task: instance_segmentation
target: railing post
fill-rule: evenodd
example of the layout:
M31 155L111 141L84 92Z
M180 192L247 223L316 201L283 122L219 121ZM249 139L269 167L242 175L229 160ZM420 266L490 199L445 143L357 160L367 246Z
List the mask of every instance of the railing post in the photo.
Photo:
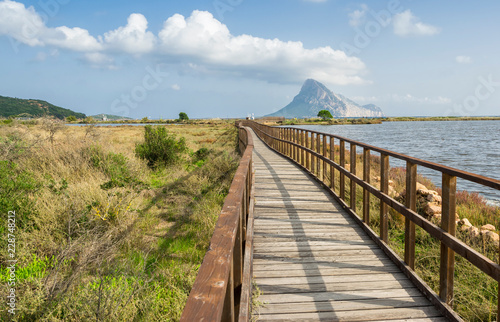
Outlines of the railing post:
M357 157L356 152L356 145L352 143L350 145L350 172L355 175L356 175L356 161ZM351 179L350 182L350 206L353 212L356 212L356 185L355 181Z
M345 142L344 140L340 140L340 166L343 168L345 168ZM340 199L344 200L345 198L345 176L341 171L340 173Z
M235 310L234 301L234 265L230 265L230 273L229 280L226 287L226 292L224 302L222 317L221 321L235 321L235 313L234 308ZM233 259L234 261L234 256Z
M310 160L311 156L309 152L307 151L305 151L306 159L306 169L309 170L310 170L310 164L311 166ZM310 146L309 143L309 131L305 131L304 135L306 142L306 147L308 150Z
M455 215L456 211L456 186L457 178L453 176L443 173L442 182L442 229L455 237L456 223ZM455 264L454 252L441 242L441 254L440 277L440 297L448 304L452 306L453 302L454 262Z
M286 130L286 156L287 154L290 158L291 157L290 148L291 147L290 142L290 129L286 129L285 132Z
M334 137L332 136L330 136L330 160L335 161L335 148ZM331 184L330 184L332 191L335 191L335 176L334 167L332 164L330 167L330 178Z
M416 194L417 180L417 165L412 163L408 161L406 168L406 207L416 212L416 200L417 192ZM415 265L415 225L412 221L405 217L405 251L404 255L406 264L410 266L413 270Z
M297 149L295 145L292 145L293 156L293 160L296 161L297 161ZM296 129L292 129L292 142L295 143L296 143Z
M299 164L300 162L300 158L299 153L300 151L298 146L294 146L295 152L295 159ZM294 143L297 144L299 143L299 133L298 129L294 129Z
M381 154L380 160L381 164L380 165L381 169L380 178L380 189L384 194L388 194L389 168L389 155ZM386 243L388 243L388 205L381 200L380 203L380 236L382 240Z
M312 174L315 174L315 158L313 154L311 154L311 168L310 170ZM314 151L315 151L315 135L317 135L313 132L311 132L311 150Z
M327 136L325 135L323 135L323 151L322 155L326 157L327 157ZM323 161L323 176L322 180L325 184L326 183L327 173L327 165L326 161Z
M319 154L321 154L321 135L318 133L316 137L317 142L316 144L316 148L315 152ZM320 179L321 179L321 160L318 156L317 159L317 178Z
M370 184L370 171L371 159L370 151L368 148L364 148L363 152L363 179L366 183ZM368 226L370 223L370 194L368 190L367 189L363 189L363 220Z

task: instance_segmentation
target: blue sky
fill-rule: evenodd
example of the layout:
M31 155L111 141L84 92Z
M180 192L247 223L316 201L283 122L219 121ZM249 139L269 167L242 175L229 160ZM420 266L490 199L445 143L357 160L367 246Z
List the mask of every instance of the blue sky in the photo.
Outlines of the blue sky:
M0 95L24 98L37 98L90 115L101 113L115 114L133 117L174 118L183 110L192 118L259 116L273 112L288 104L298 92L305 79L312 78L322 82L334 92L342 94L361 104L377 103L388 116L483 115L500 115L500 43L498 39L500 3L496 1L425 1L396 0L386 1L288 0L257 1L243 0L152 1L86 1L64 0L12 1L0 1Z

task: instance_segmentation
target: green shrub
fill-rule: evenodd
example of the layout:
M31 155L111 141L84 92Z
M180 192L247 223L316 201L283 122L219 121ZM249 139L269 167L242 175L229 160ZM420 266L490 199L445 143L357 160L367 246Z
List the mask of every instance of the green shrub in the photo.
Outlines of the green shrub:
M120 153L118 154L110 152L105 154L100 146L93 146L89 148L90 159L90 163L93 167L98 168L105 174L107 175L110 180L101 185L101 188L105 190L117 187L123 187L127 184L131 183L135 181L128 167L127 162L128 161L126 157Z
M189 120L189 119L188 115L184 112L180 112L179 115L179 121L185 121Z
M136 150L135 148L136 156L147 161L149 167L154 168L160 165L168 165L177 162L187 150L187 146L184 138L177 139L175 135L168 133L165 127L161 126L145 126L145 142L136 144Z
M331 111L325 110L320 110L317 115L319 117L323 119L323 120L332 119L333 117L331 113L329 112Z
M7 161L0 161L0 213L6 214L10 211L16 211L16 226L19 230L27 227L31 220L30 219L33 215L33 208L34 200L31 196L40 188L40 184L33 178L32 174L19 168L15 163ZM0 232L4 232L5 226L1 224L0 228Z

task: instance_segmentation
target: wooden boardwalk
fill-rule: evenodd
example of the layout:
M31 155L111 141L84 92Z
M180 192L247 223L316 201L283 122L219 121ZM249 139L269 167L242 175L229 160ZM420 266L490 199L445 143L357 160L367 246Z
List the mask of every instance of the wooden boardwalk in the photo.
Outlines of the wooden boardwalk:
M255 283L262 293L256 300L259 304L252 314L260 321L272 320L321 321L447 321L441 314L420 292L322 187L299 167L268 148L254 135L255 193L256 200L255 217L253 274Z

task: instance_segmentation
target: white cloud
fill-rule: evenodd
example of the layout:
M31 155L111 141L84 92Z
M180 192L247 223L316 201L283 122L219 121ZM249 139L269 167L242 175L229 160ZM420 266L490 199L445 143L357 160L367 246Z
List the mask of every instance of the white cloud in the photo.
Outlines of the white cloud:
M52 28L47 27L38 13L31 7L27 8L21 3L8 0L0 1L0 35L7 35L29 46L45 46L83 53L83 60L94 66L114 67L113 55L124 54L140 55L150 53L169 62L181 62L180 66L197 66L197 72L223 73L281 83L300 83L309 77L333 85L359 84L367 82L360 76L367 70L364 64L359 58L347 56L342 50L334 50L330 46L305 49L302 42L260 38L245 34L236 36L231 34L228 28L207 11L193 11L189 18L176 14L166 20L162 29L157 36L148 30L148 21L143 15L134 13L129 16L126 25L107 32L100 36L94 37L85 28L61 26Z
M349 13L350 21L349 19L349 24L354 27L358 26L365 20L366 14L368 10L368 6L366 4L362 4L360 10L356 10L351 13Z
M76 27L77 28L69 28L65 26L54 28L47 28L45 33L43 35L42 39L46 44L53 45L57 47L70 50L79 52L98 51L102 49L102 44L97 41L94 37L90 35L88 31L84 29Z
M178 91L181 89L180 85L176 84L173 84L171 87L173 90Z
M285 42L278 39L266 39L245 35L235 36L231 34L226 25L219 22L209 12L199 11L194 11L190 17L186 18L178 14L171 17L165 22L163 30L159 34L160 50L167 55L187 58L189 63L197 65L206 65L209 70L226 71L242 75L279 82L301 82L307 78L312 78L332 84L358 84L366 82L358 75L365 71L365 65L359 58L347 56L343 51L335 50L330 47L321 47L313 49L306 49L301 42Z
M84 61L88 63L94 68L101 68L113 70L118 68L116 66L113 58L105 54L98 52L94 52L92 53L88 53L84 54L83 59Z
M130 15L127 21L127 25L106 33L105 33L103 38L105 43L110 49L131 54L144 54L153 51L155 46L156 38L152 32L147 31L148 25L147 19L141 14L134 13Z
M35 11L33 7L26 8L22 3L7 0L0 2L0 35L7 35L24 44L31 46L41 46L45 43L39 39L41 34L45 31L45 25L42 19Z
M458 56L455 58L456 62L466 64L471 63L472 61L471 57L467 56Z
M409 36L427 36L434 35L440 32L440 29L436 27L422 23L416 16L415 17L409 9L405 11L394 16L393 21L394 32L396 35L404 37Z

